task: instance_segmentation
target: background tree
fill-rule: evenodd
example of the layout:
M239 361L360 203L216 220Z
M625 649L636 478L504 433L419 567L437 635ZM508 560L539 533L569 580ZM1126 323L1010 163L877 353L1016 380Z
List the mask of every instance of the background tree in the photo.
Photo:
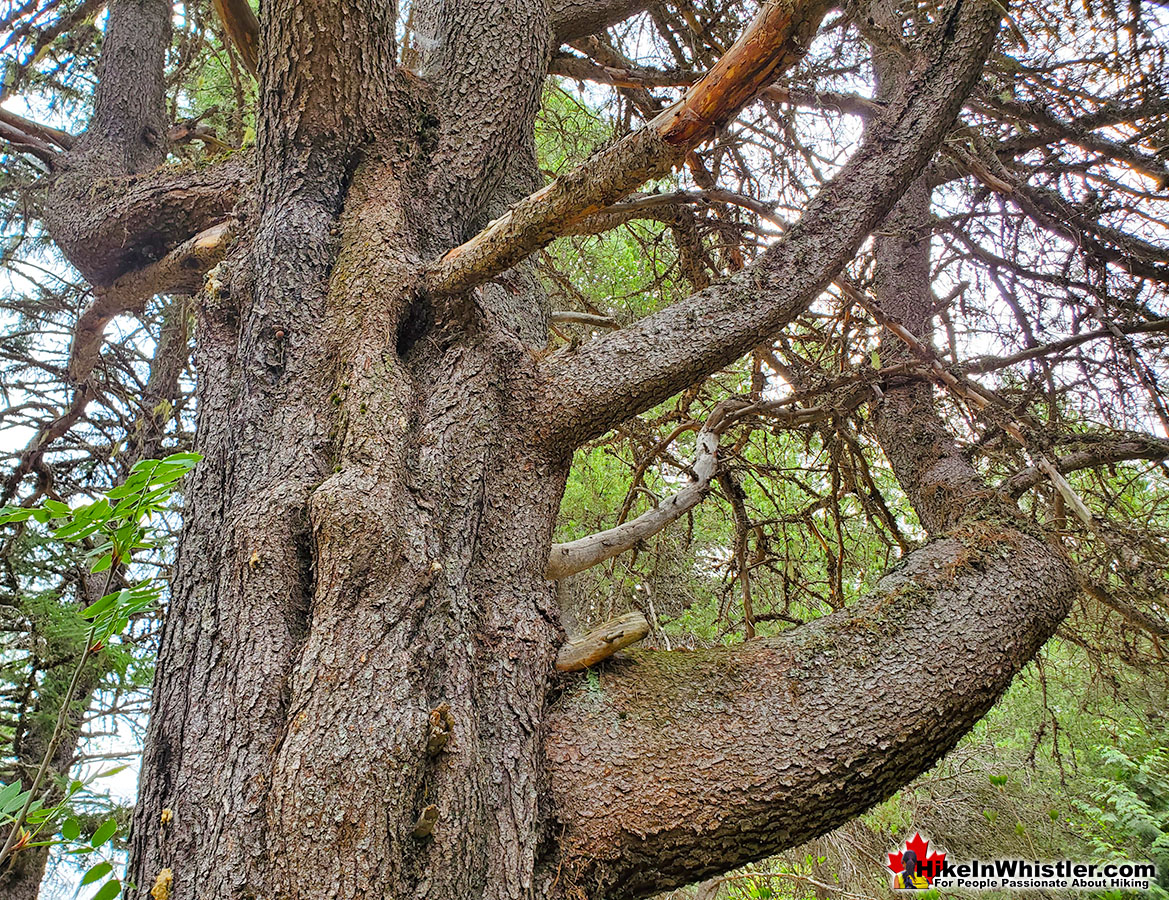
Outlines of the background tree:
M52 487L49 442L96 427L106 385L127 383L102 353L104 327L119 313L151 314L196 290L199 472L190 486L183 549L160 651L130 872L143 895L161 881L193 896L639 896L713 874L814 837L883 799L954 746L1058 625L1080 587L1129 627L1130 656L1145 660L1165 636L1162 511L1127 488L1076 473L1166 456L1156 354L1163 329L1164 29L1157 10L1015 10L1001 35L999 4L699 7L525 2L394 7L381 3L270 4L253 23L243 7L216 6L245 63L259 56L254 149L215 155L249 140L248 77L208 36L207 14L150 0L112 0L93 69L96 7L12 7L6 92L86 108L89 126L77 137L4 111L14 230L9 265L28 268L46 237L95 289L45 390L71 397L15 410L37 428L8 485L27 502ZM680 546L665 570L726 574L713 618L749 640L729 648L640 653L609 665L597 682L552 674L565 618L590 619L591 568L654 539L716 487L728 510L721 549ZM636 454L618 528L551 546L574 450L587 466L603 436ZM614 86L619 139L572 166L572 140L533 141L536 118L578 142L600 94L544 88L548 72ZM589 269L621 229L636 300L622 304ZM678 601L638 574L638 596L664 646ZM696 480L691 488L639 516L647 476L680 487L667 466ZM176 374L185 366L186 332L160 355ZM200 84L214 84L218 109L199 103ZM48 341L17 372L46 366Z

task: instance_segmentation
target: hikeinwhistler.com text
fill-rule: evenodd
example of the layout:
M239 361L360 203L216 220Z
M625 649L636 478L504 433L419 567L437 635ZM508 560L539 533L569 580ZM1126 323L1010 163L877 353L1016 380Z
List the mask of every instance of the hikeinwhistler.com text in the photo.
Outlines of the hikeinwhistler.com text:
M1000 859L988 862L973 861L960 863L943 862L938 865L931 887L982 890L1021 889L1081 889L1085 890L1116 889L1148 890L1157 880L1157 869L1154 863L1128 861L1101 863L1079 862L1067 860L1044 862L1015 859Z

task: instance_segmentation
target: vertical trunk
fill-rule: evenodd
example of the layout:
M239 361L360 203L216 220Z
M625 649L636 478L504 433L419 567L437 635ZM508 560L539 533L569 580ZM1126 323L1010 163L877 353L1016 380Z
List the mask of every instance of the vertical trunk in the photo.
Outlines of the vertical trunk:
M537 870L542 826L541 721L559 627L543 566L568 460L536 457L523 443L522 417L531 363L526 347L545 335L539 290L489 288L477 297L433 311L412 279L423 254L443 249L532 177L531 126L550 40L542 2L444 12L441 52L463 53L451 90L480 121L481 142L468 141L465 119L432 127L433 114L393 65L393 11L371 0L348 0L343 9L277 3L263 21L258 222L251 256L225 265L219 293L205 297L199 340L201 467L192 486L179 575L165 630L135 828L132 876L145 896L163 869L172 869L175 893L193 897L537 896L550 878ZM457 88L489 63L501 74L509 112L499 114L500 85L490 97ZM508 60L504 46L526 46L541 59ZM495 20L501 33L468 27Z
M935 409L931 384L917 379L890 386L874 411L874 423L880 443L921 522L930 534L942 534L986 502L986 485L963 456ZM930 273L930 189L922 177L913 182L882 224L875 239L875 291L883 313L897 320L928 346L934 314ZM886 101L904 90L910 77L904 59L895 53L874 49L878 99ZM869 9L877 24L892 33L900 33L904 20L898 6L889 0L874 0ZM881 333L880 356L886 364L914 358L904 343L887 330Z

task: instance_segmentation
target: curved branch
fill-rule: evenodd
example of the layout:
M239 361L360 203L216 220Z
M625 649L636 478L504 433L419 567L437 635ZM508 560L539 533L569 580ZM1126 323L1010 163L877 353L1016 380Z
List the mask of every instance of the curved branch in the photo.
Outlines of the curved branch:
M177 247L161 260L140 270L129 272L98 294L94 301L83 311L75 328L67 374L74 382L82 382L89 376L99 357L105 327L115 316L127 312L141 310L149 298L160 293L190 293L200 287L206 272L224 258L233 236L234 223L230 219L207 229Z
M1076 589L1076 580L1062 557L1041 541L1007 524L983 520L911 554L900 568L885 576L866 601L770 640L699 652L636 652L607 664L596 690L581 686L566 693L551 717L546 747L557 814L564 826L562 870L571 881L608 898L637 898L759 859L824 833L887 797L941 757L987 711L1062 620Z
M958 4L953 25L935 57L871 128L860 150L809 206L802 218L751 268L606 337L589 342L574 353L547 359L545 364L544 439L553 445L578 445L624 419L662 401L699 378L726 365L776 333L802 311L828 285L932 155L978 77L998 29L1001 7L993 0Z
M55 240L70 262L94 285L107 286L131 272L155 264L185 242L229 216L251 178L252 170L249 154L239 153L216 165L197 171L177 171L165 166L145 176L98 178L83 170L68 171L55 178L45 215Z

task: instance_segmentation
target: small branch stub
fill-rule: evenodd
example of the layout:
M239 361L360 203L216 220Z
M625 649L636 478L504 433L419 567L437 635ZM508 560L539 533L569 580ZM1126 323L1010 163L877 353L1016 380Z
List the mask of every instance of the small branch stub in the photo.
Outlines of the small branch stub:
M554 667L561 672L579 671L596 664L622 649L640 641L648 635L650 628L645 616L637 611L631 611L602 625L582 637L570 640L561 647Z
M421 839L428 837L433 831L439 817L438 810L436 805L431 804L423 809L418 818L412 833L414 838Z

